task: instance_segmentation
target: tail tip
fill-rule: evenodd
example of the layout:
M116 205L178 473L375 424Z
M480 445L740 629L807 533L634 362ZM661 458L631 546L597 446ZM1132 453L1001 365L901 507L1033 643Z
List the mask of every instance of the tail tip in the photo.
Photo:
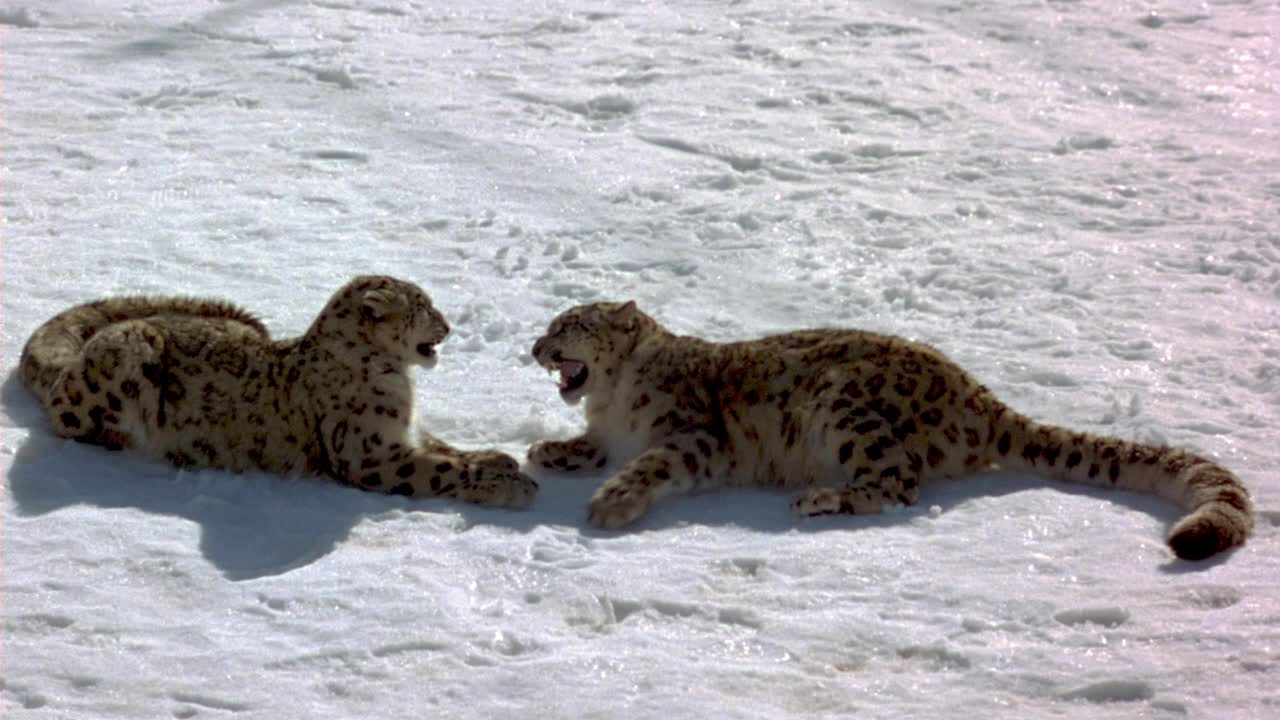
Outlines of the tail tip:
M1181 523L1175 527L1168 539L1168 544L1177 556L1183 560L1194 561L1204 560L1235 544L1231 537L1214 524L1201 519L1192 519L1192 521Z
M1217 533L1210 532L1206 533L1182 532L1173 534L1169 538L1169 545L1174 551L1174 555L1190 561L1203 560L1222 550Z

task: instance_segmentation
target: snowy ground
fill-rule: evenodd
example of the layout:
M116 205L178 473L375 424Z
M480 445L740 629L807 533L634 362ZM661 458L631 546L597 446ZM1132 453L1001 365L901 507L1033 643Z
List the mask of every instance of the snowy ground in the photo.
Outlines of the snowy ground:
M1280 305L1280 8L1266 0L1175 2L928 0L683 2L444 0L42 0L7 0L0 8L3 61L3 617L1 710L6 718L374 717L703 718L1262 718L1280 715ZM782 496L744 492L665 503L632 532L586 530L584 504L597 481L545 476L534 508L517 513L370 495L310 480L176 470L53 438L33 399L10 374L28 333L63 306L112 293L184 293L225 297L260 312L278 337L301 333L332 290L355 272L390 272L422 283L455 325L438 368L419 377L419 420L453 443L522 452L532 442L582 427L526 352L551 315L584 299L631 298L674 329L724 340L813 325L862 326L939 345L1026 413L1073 427L1186 446L1233 467L1253 490L1260 510L1258 533L1242 550L1203 565L1175 562L1161 540L1175 510L1152 498L1050 487L1031 477L999 474L927 489L921 506L874 518L796 521Z

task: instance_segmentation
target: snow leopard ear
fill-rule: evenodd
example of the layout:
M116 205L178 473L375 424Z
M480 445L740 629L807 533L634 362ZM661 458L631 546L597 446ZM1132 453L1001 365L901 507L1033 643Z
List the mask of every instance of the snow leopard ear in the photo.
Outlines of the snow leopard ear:
M362 317L369 320L379 320L391 315L402 312L407 309L407 303L402 294L390 289L373 289L365 292L362 298L361 308L360 312Z
M630 328L634 326L639 311L634 300L625 303L615 309L611 313L612 321L618 325Z

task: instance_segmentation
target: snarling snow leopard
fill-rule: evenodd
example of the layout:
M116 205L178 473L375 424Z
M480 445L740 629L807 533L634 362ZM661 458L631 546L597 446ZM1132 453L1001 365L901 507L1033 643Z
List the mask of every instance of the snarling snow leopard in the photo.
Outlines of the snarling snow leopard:
M424 432L414 436L413 366L433 367L450 325L417 285L386 276L360 276L336 292L303 336L273 342L263 324L249 313L227 302L190 298L114 297L77 306L58 314L35 331L24 348L20 364L22 378L41 400L57 435L118 449L128 447L181 467L315 474L366 490L413 496L439 496L488 505L520 507L530 504L538 488L511 457L495 451L462 452Z
M538 364L560 374L560 395L571 404L586 398L586 432L578 438L540 442L529 449L530 462L549 469L566 471L602 469L609 461L626 462L596 490L589 504L589 522L598 527L615 528L634 522L663 494L703 491L728 484L801 489L792 506L803 515L880 512L886 504L915 504L922 483L1000 466L1070 482L1150 493L1168 498L1188 511L1173 527L1167 542L1179 557L1198 560L1244 542L1254 525L1249 495L1239 479L1220 465L1181 449L1145 445L1039 423L1014 411L938 350L900 338L854 330L804 330L751 341L720 344L673 334L630 302L590 304L573 308L556 317L531 351Z

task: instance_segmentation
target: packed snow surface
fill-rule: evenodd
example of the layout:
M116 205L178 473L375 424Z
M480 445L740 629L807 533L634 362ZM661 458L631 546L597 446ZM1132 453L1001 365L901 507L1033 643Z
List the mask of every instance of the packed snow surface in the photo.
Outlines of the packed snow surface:
M1154 1L812 0L714 2L437 0L6 0L0 13L3 54L3 713L6 718L1272 718L1280 714L1280 7L1267 0ZM632 530L600 533L585 526L585 502L600 480L543 475L535 507L519 513L361 493L314 479L179 470L53 437L34 399L11 372L27 335L62 307L114 293L188 294L228 298L260 314L277 337L301 333L334 289L361 272L391 273L423 284L455 326L436 370L418 375L418 421L455 445L523 452L532 442L583 428L527 352L552 315L582 301L631 298L674 330L724 341L813 325L888 331L939 346L1022 411L1047 422L1196 450L1236 470L1258 501L1258 531L1244 548L1203 564L1176 562L1162 540L1176 509L1153 498L1052 485L1027 475L991 474L926 488L921 504L876 517L797 520L783 495L744 491L665 501Z

